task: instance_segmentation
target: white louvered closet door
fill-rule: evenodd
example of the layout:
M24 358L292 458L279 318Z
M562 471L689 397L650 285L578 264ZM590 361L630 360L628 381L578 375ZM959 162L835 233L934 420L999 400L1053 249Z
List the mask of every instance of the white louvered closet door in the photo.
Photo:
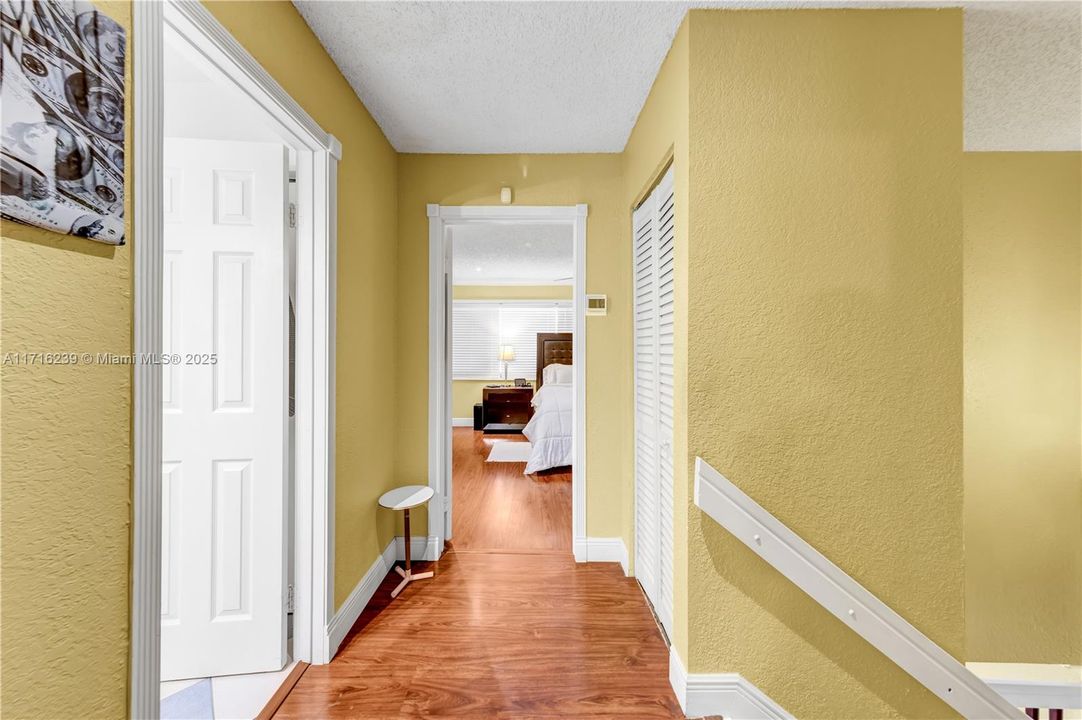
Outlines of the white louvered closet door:
M659 533L657 417L657 353L656 332L657 310L655 242L654 237L654 199L652 195L633 213L634 334L635 408L635 574L649 600L657 607L660 568Z
M673 598L673 479L672 446L673 424L673 343L675 215L672 168L633 215L634 251L635 451L635 514L636 528L635 551L636 574L666 631L671 634Z
M673 442L674 354L674 286L675 202L673 184L673 173L671 167L656 190L655 237L656 242L658 315L657 323L658 393L658 422L657 439L658 447L660 562L659 582L660 588L660 602L655 605L659 617L668 635L672 635L673 593L673 526L674 504Z

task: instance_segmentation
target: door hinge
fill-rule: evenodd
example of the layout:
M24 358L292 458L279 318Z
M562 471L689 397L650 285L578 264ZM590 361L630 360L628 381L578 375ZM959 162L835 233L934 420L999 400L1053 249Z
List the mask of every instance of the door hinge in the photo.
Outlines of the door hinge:
M291 583L287 586L286 607L287 612L294 612L295 608L294 587Z
M288 218L290 228L296 228L296 205L293 203L289 203L289 207Z

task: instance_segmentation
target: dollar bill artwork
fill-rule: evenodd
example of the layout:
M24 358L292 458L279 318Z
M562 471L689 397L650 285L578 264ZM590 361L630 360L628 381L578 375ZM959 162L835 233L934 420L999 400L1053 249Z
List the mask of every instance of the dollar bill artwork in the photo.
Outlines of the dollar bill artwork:
M127 40L124 28L86 1L0 0L0 36L2 53L0 83L0 212L4 218L114 245L125 244L124 203L125 59Z

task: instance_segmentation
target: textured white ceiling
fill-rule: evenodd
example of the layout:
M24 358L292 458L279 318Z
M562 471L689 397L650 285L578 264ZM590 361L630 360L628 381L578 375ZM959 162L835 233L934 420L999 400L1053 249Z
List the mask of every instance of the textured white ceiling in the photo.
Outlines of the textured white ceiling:
M682 5L652 2L310 2L297 0L296 5L396 149L402 152L446 152L477 153L620 152L685 11Z
M967 5L965 12L965 146L967 150L1082 150L1082 2L1071 2L983 2Z
M450 227L453 252L453 281L455 285L570 284L573 273L573 239L570 227L563 225L534 225L479 224Z
M683 16L689 7L876 7L961 5L974 8L966 26L966 145L968 149L1079 149L1082 143L1082 57L1080 30L1082 2L1061 2L695 2L372 2L293 0L398 152L481 153L620 152L624 145Z

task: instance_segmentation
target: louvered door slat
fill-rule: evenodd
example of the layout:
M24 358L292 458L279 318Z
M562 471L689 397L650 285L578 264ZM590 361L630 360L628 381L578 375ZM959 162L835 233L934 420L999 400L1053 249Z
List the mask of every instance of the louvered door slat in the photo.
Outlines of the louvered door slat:
M675 201L673 172L671 167L654 192L657 196L655 217L657 278L657 420L658 467L659 543L659 599L656 605L659 618L668 633L672 635L673 595L673 547L674 483L672 443L673 439L674 330L675 240Z
M633 217L634 237L633 269L634 293L635 467L635 573L649 600L656 605L659 599L660 543L660 512L658 490L658 451L656 440L658 400L657 387L656 325L657 315L656 278L656 248L653 203L649 200L637 209Z

